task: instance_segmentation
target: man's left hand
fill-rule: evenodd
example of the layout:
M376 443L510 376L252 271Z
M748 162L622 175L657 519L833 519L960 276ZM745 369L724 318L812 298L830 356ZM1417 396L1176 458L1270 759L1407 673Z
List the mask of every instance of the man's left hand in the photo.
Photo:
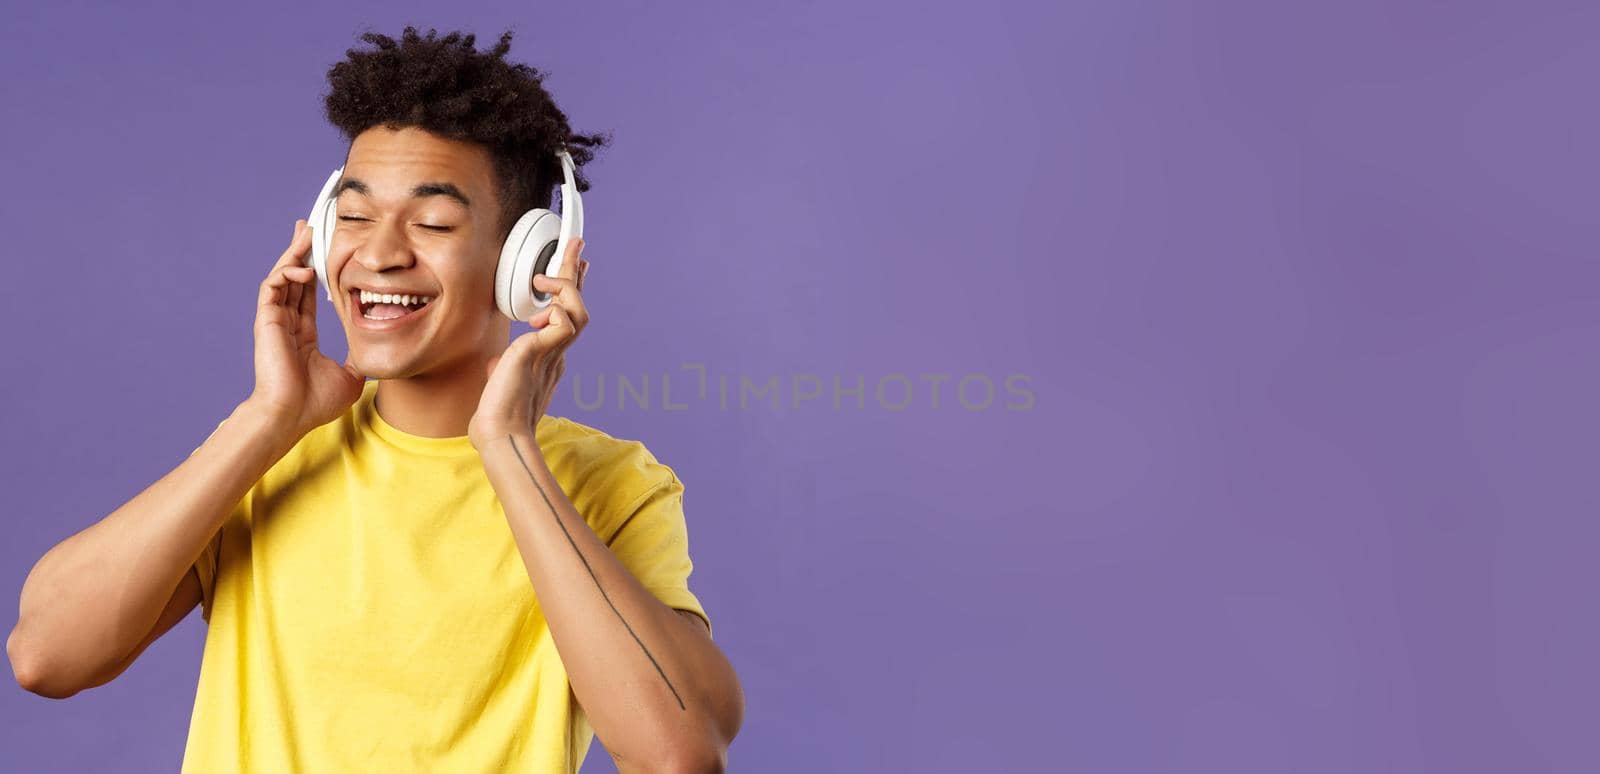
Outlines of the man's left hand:
M577 238L570 242L561 268L554 277L538 274L534 276L533 289L551 296L550 303L526 321L534 330L515 338L503 353L489 360L486 366L488 377L477 409L469 423L468 434L475 448L482 449L487 442L518 432L532 433L549 404L565 367L565 351L587 325L590 318L579 291L589 264L580 258L584 240Z

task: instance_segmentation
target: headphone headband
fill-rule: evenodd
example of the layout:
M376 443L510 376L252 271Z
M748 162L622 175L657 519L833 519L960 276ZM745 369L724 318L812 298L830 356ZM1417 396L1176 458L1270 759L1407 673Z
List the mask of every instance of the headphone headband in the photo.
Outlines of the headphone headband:
M558 149L557 154L558 159L561 163L563 175L565 181L564 185L576 188L574 177L575 173L573 160L567 149L565 147Z

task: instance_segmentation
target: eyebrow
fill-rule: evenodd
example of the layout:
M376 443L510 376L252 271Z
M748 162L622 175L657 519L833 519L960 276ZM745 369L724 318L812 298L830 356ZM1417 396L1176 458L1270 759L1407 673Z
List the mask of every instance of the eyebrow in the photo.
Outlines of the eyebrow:
M458 202L464 207L470 208L470 200L454 185L447 182L426 182L412 188L411 193L412 198L423 198L433 196L445 196ZM348 189L367 196L371 195L370 189L364 182L354 178L344 177L334 190L333 198L337 198L343 192Z

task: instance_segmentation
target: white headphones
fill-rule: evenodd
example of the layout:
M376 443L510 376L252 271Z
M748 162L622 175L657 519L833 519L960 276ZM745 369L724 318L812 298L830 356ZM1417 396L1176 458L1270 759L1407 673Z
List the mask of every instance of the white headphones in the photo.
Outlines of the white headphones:
M549 294L533 290L532 283L535 274L555 275L559 272L568 246L573 238L581 238L583 233L583 205L574 178L574 164L569 152L564 149L557 152L565 179L561 187L561 216L542 208L530 209L519 218L510 231L502 247L495 278L495 300L500 311L513 320L525 320L550 302ZM312 231L312 248L310 262L329 300L333 302L327 267L332 235L337 224L334 199L331 195L343 173L341 166L330 175L319 194L308 219L308 224Z

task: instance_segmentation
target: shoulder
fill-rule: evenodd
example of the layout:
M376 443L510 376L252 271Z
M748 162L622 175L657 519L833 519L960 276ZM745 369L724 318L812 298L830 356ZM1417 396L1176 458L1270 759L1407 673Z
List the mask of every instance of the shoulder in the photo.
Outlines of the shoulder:
M550 464L554 465L557 461L578 471L611 476L645 477L657 481L676 477L672 469L660 462L642 441L614 436L600 429L564 417L552 416L539 427L538 441Z
M661 487L682 487L677 475L672 468L658 460L642 441L617 437L594 427L564 417L550 416L539 426L537 438L548 466L576 505L578 496L588 496L605 510L623 509Z

